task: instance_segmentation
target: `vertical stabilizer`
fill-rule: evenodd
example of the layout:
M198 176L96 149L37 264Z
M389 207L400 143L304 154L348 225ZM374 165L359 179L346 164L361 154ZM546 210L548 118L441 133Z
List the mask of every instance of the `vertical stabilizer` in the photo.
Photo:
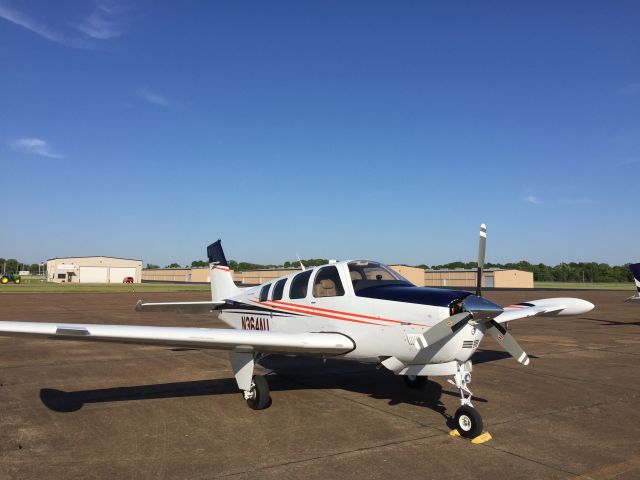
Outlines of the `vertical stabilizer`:
M212 297L212 301L222 301L239 293L240 289L234 284L231 271L230 271L221 243L220 239L207 247L207 253L210 264L210 278Z
M640 262L635 264L629 264L629 268L632 273L637 291L636 295L629 298L625 301L636 302L640 302Z

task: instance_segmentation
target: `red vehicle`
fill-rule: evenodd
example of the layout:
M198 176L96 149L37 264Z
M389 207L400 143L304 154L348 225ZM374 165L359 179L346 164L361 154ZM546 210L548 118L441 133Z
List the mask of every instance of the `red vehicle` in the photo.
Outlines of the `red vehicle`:
M123 283L134 283L134 278L130 276L123 278Z

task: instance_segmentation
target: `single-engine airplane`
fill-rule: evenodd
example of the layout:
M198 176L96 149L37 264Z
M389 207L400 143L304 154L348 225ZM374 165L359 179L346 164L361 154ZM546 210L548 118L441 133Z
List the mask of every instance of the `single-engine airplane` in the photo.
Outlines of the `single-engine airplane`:
M471 358L486 332L521 364L527 365L530 359L505 327L505 322L536 316L558 316L583 314L594 307L590 302L573 298L555 298L530 301L503 308L481 296L481 280L485 257L486 227L482 224L480 234L476 292L415 286L392 269L380 263L367 260L342 261L304 270L256 287L240 288L235 285L220 240L208 246L212 302L138 303L135 309L143 311L215 312L231 329L19 322L0 321L0 335L39 335L48 338L177 346L227 350L238 387L243 393L249 407L258 410L267 408L271 403L269 388L265 376L254 376L254 365L270 353L299 356L333 357L380 365L403 377L409 388L421 388L426 384L427 376L453 376L450 382L459 390L461 406L455 412L455 425L461 436L471 438L481 434L483 427L482 418L472 404L470 389L472 366Z
M634 278L635 284L637 289L637 293L633 296L630 297L625 300L627 302L635 302L640 303L640 262L635 264L629 264L629 268Z

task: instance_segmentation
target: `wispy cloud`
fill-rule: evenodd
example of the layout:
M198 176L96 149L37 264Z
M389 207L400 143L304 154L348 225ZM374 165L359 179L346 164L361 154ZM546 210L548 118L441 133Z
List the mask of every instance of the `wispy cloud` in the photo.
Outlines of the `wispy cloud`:
M527 203L534 204L538 205L543 203L541 199L539 197L532 195L528 195L524 197L523 196L523 201L525 201Z
M63 155L53 152L50 148L46 141L36 138L20 138L22 139L17 139L11 142L11 145L14 150L24 153L38 155L50 158L63 158Z
M629 96L635 96L640 94L640 82L633 82L626 85L618 91L622 94Z
M125 30L125 21L122 17L126 9L118 7L99 4L92 7L91 11L83 16L80 20L73 23L69 22L55 28L48 23L37 20L34 16L4 5L0 5L0 17L14 24L24 28L52 42L72 48L85 49L90 49L97 46L98 42L121 36Z
M157 93L151 91L145 88L140 88L137 93L139 97L148 102L152 104L164 107L168 107L170 105L170 101L165 97Z
M50 28L27 15L2 5L0 5L0 17L6 20L24 28L50 41L70 47L75 48L89 48L89 44L81 38L68 37Z
M98 40L106 40L120 36L124 33L124 25L120 15L126 10L119 7L102 5L98 5L97 8L84 18L81 22L74 25L75 28L89 37Z

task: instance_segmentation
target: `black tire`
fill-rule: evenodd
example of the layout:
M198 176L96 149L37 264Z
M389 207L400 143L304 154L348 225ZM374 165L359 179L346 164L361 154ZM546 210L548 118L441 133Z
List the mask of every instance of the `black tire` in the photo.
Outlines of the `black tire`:
M421 376L403 375L403 379L407 387L414 389L421 389L427 384L428 378L427 376Z
M6 276L2 276L0 280L0 283L4 284L8 284L9 282L9 278Z
M247 405L252 409L257 410L261 410L267 408L271 405L270 391L268 383L264 376L257 376L253 378L254 390L255 394L254 398L247 400Z
M483 424L481 416L475 408L467 405L463 405L455 412L455 422L456 428L462 437L467 438L474 438L481 434L483 430Z

